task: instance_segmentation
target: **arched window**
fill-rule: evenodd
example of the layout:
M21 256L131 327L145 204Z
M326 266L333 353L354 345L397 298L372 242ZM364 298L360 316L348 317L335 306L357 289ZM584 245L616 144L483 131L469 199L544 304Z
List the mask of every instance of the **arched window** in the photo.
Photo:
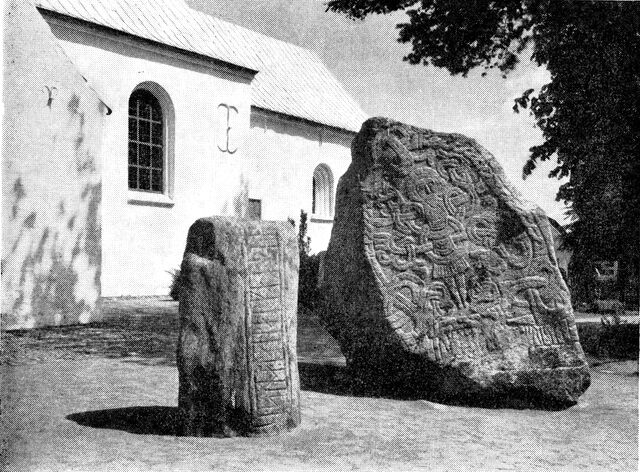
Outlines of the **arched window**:
M159 101L152 93L144 89L137 89L131 95L129 100L128 149L128 188L133 190L163 193L165 189L165 173L166 173L163 111Z
M312 183L312 215L318 218L328 219L332 217L333 209L333 177L330 169L325 164L319 164L314 171Z

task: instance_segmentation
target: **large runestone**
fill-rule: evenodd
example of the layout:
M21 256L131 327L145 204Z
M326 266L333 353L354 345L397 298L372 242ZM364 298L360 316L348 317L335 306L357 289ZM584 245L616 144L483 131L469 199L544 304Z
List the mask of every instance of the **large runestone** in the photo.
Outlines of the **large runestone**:
M288 222L261 222L219 217L199 219L190 228L181 269L180 318L180 332L177 356L179 375L179 404L184 434L198 436L227 435L270 435L293 428L300 423L299 383L296 348L296 315L299 260L296 235Z
M474 141L461 135L437 133L376 117L364 123L352 146L352 163L338 185L335 223L323 264L321 285L324 301L322 318L328 330L339 341L355 386L366 390L454 403L504 406L554 408L570 405L587 389L591 380L576 328L569 292L556 261L550 225L542 210L524 200L508 181L495 158Z

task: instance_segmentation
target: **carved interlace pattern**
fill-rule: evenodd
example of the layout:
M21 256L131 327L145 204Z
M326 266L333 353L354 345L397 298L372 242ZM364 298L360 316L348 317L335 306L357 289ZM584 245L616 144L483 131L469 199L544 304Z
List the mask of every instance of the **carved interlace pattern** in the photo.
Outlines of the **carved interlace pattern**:
M361 184L364 201L365 240L366 254L384 294L386 318L405 346L415 353L425 353L434 360L455 356L476 356L491 349L491 341L485 333L507 330L514 336L523 338L531 346L548 346L574 344L579 349L568 290L557 269L548 219L537 209L524 202L506 180L495 159L471 140L457 135L443 135L398 125L379 133L373 143L374 168Z

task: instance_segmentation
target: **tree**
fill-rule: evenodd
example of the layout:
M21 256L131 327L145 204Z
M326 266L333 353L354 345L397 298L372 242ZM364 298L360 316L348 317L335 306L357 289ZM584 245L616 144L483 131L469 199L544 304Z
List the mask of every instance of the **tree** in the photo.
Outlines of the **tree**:
M398 25L400 42L411 43L412 51L403 59L413 64L433 65L464 76L473 68L498 69L505 78L515 67L524 51L533 50L531 59L548 69L552 79L536 93L528 89L515 100L514 112L529 108L543 134L544 142L530 149L530 155L523 169L523 179L534 171L538 162L556 158L557 164L548 177L568 180L560 187L557 198L570 206L570 222L567 243L573 251L582 292L589 296L594 261L615 260L619 262L618 290L623 300L630 274L639 272L640 227L640 3L628 2L569 0L329 0L326 9L344 14L353 19L363 19L370 15L406 10L409 21Z

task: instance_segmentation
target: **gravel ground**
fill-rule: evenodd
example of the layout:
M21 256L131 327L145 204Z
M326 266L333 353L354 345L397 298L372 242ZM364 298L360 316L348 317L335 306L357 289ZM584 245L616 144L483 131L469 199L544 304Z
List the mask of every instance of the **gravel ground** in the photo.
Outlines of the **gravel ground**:
M2 375L0 428L3 432L0 448L0 469L11 471L49 470L53 471L274 470L399 470L555 470L626 471L638 468L638 361L614 362L593 359L592 385L576 406L563 411L497 410L448 406L422 401L410 401L350 396L344 382L344 361L335 342L311 319L302 318L299 327L299 353L304 423L291 432L273 438L196 438L175 436L178 379L175 358L178 306L170 300L105 300L105 319L102 323L76 327L51 328L3 334L0 367Z

